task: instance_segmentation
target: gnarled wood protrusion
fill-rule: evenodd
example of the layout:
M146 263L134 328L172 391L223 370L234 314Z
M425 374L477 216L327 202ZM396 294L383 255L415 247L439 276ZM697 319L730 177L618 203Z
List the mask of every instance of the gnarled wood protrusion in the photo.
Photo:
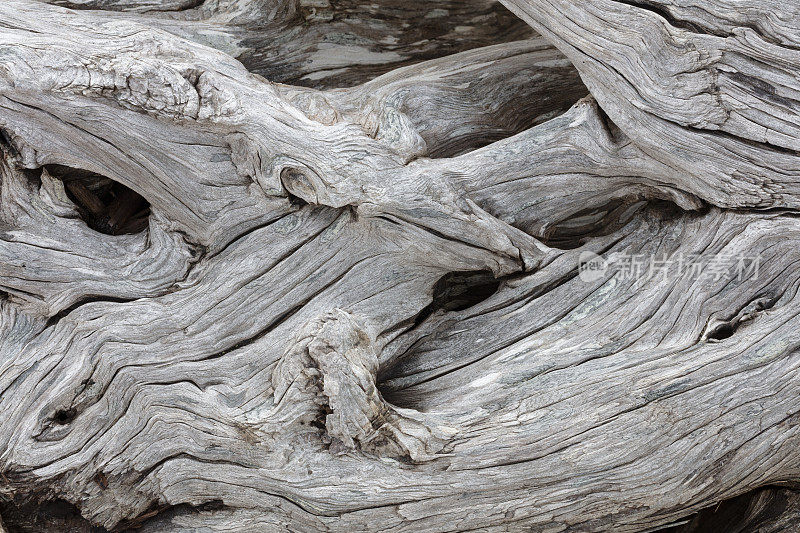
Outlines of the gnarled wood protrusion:
M276 404L280 409L300 411L290 423L311 425L319 422L320 416L326 432L325 439L348 449L356 449L382 457L399 457L417 461L432 459L456 432L453 428L438 427L432 422L426 421L423 414L407 409L399 409L386 403L379 393L375 380L379 364L377 349L371 336L351 314L341 310L336 310L308 323L276 365L271 378Z

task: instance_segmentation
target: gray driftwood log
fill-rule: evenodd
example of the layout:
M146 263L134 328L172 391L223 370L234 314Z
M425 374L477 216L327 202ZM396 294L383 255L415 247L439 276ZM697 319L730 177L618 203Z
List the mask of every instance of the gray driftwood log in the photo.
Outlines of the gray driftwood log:
M58 502L75 507L83 517L39 529L174 531L652 531L669 525L697 532L700 511L759 488L800 482L800 222L800 10L793 2L712 0L504 0L505 7L487 0L449 1L205 0L7 0L0 7L0 514L23 529L25 506ZM796 524L800 498L788 488L759 491L738 521L743 531ZM693 269L677 273L663 267L689 258ZM645 269L623 270L631 258L647 258ZM782 508L769 514L765 502L781 500Z

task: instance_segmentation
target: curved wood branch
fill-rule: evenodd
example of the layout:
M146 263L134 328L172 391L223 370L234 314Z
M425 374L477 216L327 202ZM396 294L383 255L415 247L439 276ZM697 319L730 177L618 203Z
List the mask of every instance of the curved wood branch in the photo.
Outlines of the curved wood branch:
M68 7L97 10L96 15L113 20L133 20L223 51L240 60L248 69L273 81L319 88L354 86L397 68L479 47L533 37L534 31L495 0L429 0L423 9L414 1L376 0L367 4L354 0L172 0L165 2L145 0L42 0Z
M613 121L648 154L692 178L684 186L710 202L725 207L798 207L798 159L800 123L797 83L800 54L792 37L797 35L797 6L790 4L770 5L768 10L744 10L727 2L704 2L695 10L667 0L652 2L605 0L577 3L566 0L504 0L506 4L563 51L581 73L584 82ZM685 19L695 11L704 11L697 23ZM693 187L706 189L701 193Z
M351 25L355 3L253 1L167 3L156 13L148 1L75 1L71 10L30 0L10 0L0 7L0 486L3 509L41 500L73 503L88 522L111 530L142 525L143 531L507 531L645 531L672 523L755 488L800 480L798 413L800 230L797 221L794 24L718 2L676 7L664 2L513 0L506 2L564 52L536 38L487 45L501 15L489 2L433 2L454 9L452 23L469 19L472 30L436 41L422 14L401 2L385 26L369 18L371 44L395 36L403 58L377 58L374 68L334 47L342 67L300 65L320 52L321 35ZM259 37L250 49L271 79L254 74L228 54L232 42ZM283 85L324 70L312 87ZM400 67L357 86L324 89ZM502 39L520 33L518 24L503 24ZM412 41L419 26L430 42Z

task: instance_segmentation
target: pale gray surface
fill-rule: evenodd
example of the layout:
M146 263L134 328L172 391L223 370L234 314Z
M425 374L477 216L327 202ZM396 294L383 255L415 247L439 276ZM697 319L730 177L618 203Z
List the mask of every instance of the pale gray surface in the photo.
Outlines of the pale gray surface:
M510 0L506 3L561 48L563 54L538 37L484 47L404 67L354 87L326 90L273 83L247 70L223 47L184 38L211 25L227 33L258 14L285 25L314 2L212 2L174 13L151 13L148 2L73 2L122 11L67 10L31 0L11 0L0 5L0 127L5 133L0 212L0 468L1 494L58 497L77 505L86 519L111 529L147 516L143 531L640 531L656 528L759 486L800 479L798 412L800 240L796 110L798 37L791 6L767 1L773 19L733 3L703 1L675 12L715 31L699 34L675 27L652 11L609 0ZM132 235L105 235L85 226L58 180L41 167L56 164L104 175L140 193L152 205L148 230ZM590 283L577 276L578 257L587 250L610 257L761 256L758 277L620 279L611 269ZM461 309L437 294L447 274L477 271L499 276L499 288ZM734 67L757 82L705 85L711 56L718 71Z

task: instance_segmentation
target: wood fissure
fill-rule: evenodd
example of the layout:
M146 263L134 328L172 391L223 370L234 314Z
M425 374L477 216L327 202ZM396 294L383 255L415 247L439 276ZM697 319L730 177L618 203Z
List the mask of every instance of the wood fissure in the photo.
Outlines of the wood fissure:
M800 219L800 10L790 3L723 0L522 0L340 1L316 0L8 0L0 6L0 529L14 531L283 531L694 532L706 529L786 531L798 523L800 419Z

